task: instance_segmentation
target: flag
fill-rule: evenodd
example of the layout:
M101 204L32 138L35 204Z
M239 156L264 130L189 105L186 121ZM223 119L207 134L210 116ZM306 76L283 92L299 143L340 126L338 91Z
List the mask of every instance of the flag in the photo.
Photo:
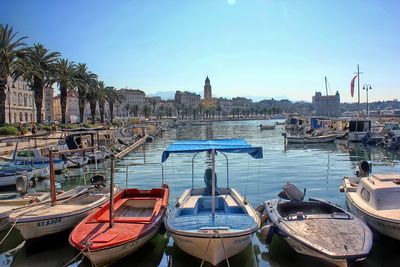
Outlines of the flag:
M356 79L358 75L355 75L351 81L350 90L351 88L351 97L355 96L354 95L354 85L355 79Z

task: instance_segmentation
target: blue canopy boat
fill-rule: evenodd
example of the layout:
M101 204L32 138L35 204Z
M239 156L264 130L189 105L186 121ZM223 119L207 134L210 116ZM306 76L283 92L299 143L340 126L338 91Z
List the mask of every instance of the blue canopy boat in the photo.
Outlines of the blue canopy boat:
M162 162L166 161L171 153L194 153L192 160L192 188L184 191L177 201L166 220L166 228L169 232L180 249L191 255L215 265L244 250L251 241L252 236L260 227L259 213L234 189L229 187L229 174L227 170L227 187L218 187L215 169L215 157L217 152L226 157L228 171L228 159L225 153L246 153L254 158L259 159L263 157L262 148L250 146L244 139L224 139L222 140L186 140L173 142L162 155ZM194 188L194 158L201 152L207 152L211 157L212 167L206 169L204 177L205 188Z

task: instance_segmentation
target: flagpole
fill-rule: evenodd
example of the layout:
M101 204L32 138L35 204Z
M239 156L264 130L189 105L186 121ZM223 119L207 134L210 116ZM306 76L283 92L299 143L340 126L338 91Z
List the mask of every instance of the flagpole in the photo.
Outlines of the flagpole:
M357 64L357 68L358 82L358 118L360 115L360 77L359 64Z

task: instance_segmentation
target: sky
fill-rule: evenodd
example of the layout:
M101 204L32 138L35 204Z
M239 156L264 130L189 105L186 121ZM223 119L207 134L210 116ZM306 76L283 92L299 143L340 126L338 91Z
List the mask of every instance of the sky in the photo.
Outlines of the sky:
M328 79L330 93L340 92L342 102L357 102L357 96L350 98L350 82L359 63L361 72L360 85L370 84L373 90L369 91L369 101L398 99L400 96L400 1L394 0L216 0L87 0L83 1L73 0L1 0L0 23L12 25L20 36L28 36L26 44L41 43L51 50L61 52L62 56L77 63L87 63L90 70L108 85L120 88L138 88L150 94L160 91L185 90L202 93L206 75L210 78L214 97L251 96L286 97L292 100L310 101L316 90L325 93L324 76ZM365 101L366 93L361 89L361 101Z

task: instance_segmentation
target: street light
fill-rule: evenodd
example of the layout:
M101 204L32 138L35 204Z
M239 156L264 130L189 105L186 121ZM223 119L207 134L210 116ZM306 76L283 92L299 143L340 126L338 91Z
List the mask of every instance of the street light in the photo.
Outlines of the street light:
M369 116L369 112L368 99L368 91L372 89L371 85L369 84L364 84L363 89L364 90L366 90L366 99L367 103L366 101L367 106L366 104L367 113L367 117Z

